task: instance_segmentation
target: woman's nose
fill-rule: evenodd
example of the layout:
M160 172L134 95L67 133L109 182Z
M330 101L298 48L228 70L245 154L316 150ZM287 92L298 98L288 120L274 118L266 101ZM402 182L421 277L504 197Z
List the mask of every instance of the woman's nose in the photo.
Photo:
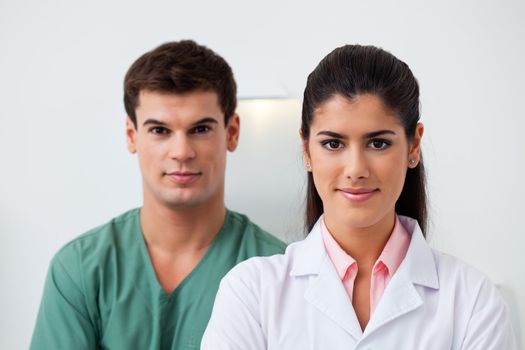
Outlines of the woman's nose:
M345 174L347 178L354 180L366 178L370 175L369 170L369 165L364 151L357 148L349 150L347 156L345 160Z

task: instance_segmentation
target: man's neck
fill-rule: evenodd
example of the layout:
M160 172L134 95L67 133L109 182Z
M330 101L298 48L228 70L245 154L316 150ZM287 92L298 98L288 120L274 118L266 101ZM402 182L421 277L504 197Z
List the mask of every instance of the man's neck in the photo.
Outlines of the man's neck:
M166 254L172 254L187 253L190 251L201 251L210 245L224 223L226 211L223 200L210 202L204 205L187 208L170 208L155 201L149 201L145 199L144 205L140 211L140 217L141 225L145 240L149 248L162 251Z

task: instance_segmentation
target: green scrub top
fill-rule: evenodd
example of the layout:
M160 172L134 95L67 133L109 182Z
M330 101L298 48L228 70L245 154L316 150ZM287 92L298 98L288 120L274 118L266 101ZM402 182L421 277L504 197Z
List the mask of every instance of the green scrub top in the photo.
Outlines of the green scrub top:
M167 294L158 281L147 250L140 224L139 209L133 209L103 225L88 232L69 243L56 254L50 265L30 349L41 349L199 349L202 336L211 315L214 300L221 278L236 264L252 256L265 256L284 252L285 244L254 224L244 215L227 210L225 223L200 262L171 294Z

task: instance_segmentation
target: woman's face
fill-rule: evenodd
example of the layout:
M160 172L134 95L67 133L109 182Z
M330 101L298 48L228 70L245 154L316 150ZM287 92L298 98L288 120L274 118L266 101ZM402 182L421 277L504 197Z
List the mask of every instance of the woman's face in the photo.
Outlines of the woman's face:
M402 126L395 115L387 110L380 99L374 95L358 95L352 102L339 94L326 101L315 110L308 141L303 139L305 159L310 165L315 185L323 202L325 220L344 225L349 228L366 228L394 219L395 204L403 188L407 168L417 166L421 137L423 133L423 126L419 123L413 140L409 142ZM411 158L416 163L408 163Z

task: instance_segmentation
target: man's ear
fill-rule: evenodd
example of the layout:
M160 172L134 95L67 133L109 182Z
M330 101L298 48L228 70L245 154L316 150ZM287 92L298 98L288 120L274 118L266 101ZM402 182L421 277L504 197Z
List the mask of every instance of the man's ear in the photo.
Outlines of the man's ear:
M299 133L301 140L302 145L303 157L304 164L307 170L307 171L311 171L311 160L310 156L309 151L308 141L304 136L301 129L299 129Z
M421 123L417 123L415 134L412 141L410 145L409 155L408 159L409 159L408 167L415 168L418 164L420 160L421 148L421 143L424 132L424 125Z
M128 151L133 154L136 153L136 146L137 130L134 123L132 121L129 116L126 119L126 138Z
M239 117L235 112L230 118L226 127L227 147L228 151L232 152L237 148L239 140L240 130L240 119Z

